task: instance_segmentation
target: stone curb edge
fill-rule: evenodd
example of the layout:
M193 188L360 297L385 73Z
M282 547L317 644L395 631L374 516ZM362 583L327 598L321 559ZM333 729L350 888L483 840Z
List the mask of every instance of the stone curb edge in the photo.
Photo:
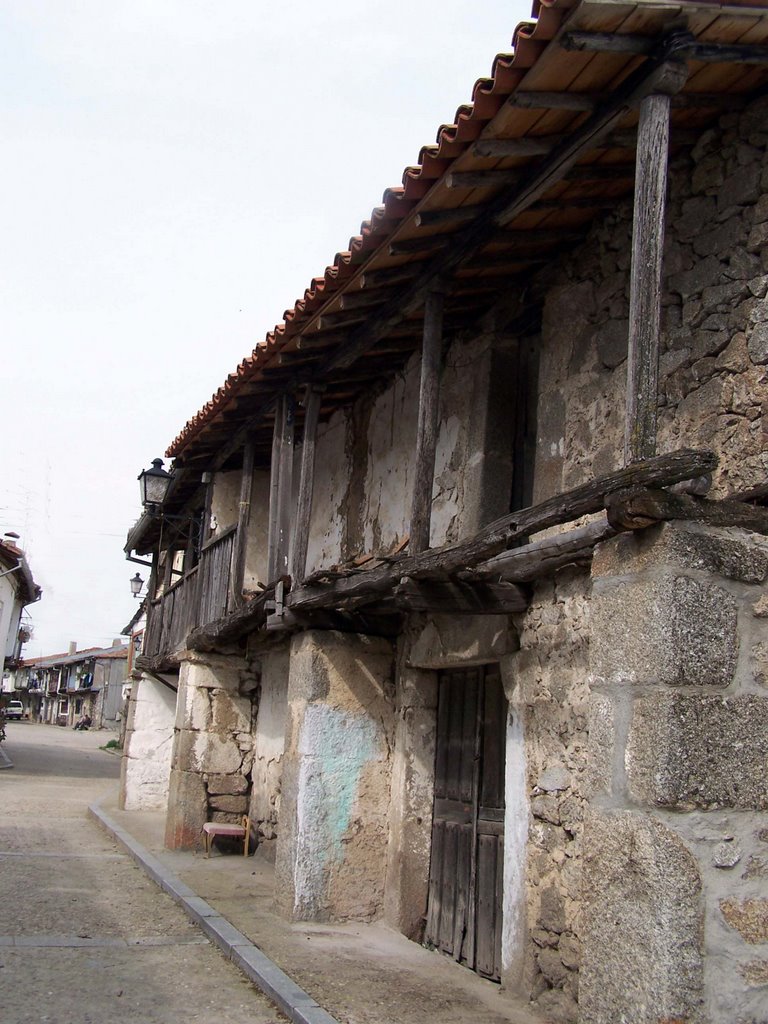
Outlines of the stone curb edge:
M245 936L139 843L101 808L97 802L88 807L89 814L132 858L161 889L166 892L241 971L295 1024L340 1024Z

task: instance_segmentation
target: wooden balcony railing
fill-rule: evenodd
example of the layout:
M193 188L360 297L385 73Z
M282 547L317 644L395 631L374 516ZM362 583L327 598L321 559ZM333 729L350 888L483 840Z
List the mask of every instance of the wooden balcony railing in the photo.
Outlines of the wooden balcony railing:
M199 565L199 611L198 620L194 625L202 625L224 617L230 610L230 586L233 551L237 529L233 526L203 548Z
M230 586L232 554L237 528L233 526L205 546L202 551L199 564L150 604L144 638L142 657L153 658L170 653L180 646L191 629L223 617L230 611Z

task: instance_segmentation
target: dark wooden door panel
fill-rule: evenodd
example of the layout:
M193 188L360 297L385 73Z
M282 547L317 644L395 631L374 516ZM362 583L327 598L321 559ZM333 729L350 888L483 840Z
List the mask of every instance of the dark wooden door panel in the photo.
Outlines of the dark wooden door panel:
M476 969L479 974L491 978L498 978L500 971L501 908L501 885L503 870L503 840L501 836L479 835L478 840L478 883Z
M498 670L492 667L446 672L440 676L437 727L435 793L428 907L425 941L489 978L499 979L503 856L504 777L507 706Z

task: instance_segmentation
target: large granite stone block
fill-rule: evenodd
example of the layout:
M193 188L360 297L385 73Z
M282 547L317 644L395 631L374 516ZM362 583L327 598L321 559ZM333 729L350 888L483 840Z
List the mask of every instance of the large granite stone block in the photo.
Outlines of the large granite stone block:
M631 575L665 566L710 572L726 578L748 583L761 583L768 579L768 539L737 529L717 529L693 523L665 523L645 530L623 533L597 547L592 566L593 578Z
M165 846L169 849L202 849L202 827L207 819L208 811L207 795L203 781L199 774L192 772L172 770L170 780L168 810L166 821Z
M733 679L738 655L737 606L732 594L716 584L668 571L628 580L600 579L595 581L592 617L593 633L590 651L592 672L598 681L646 684L728 686Z
M631 798L644 803L681 809L730 807L747 810L768 809L768 699L752 694L727 699L707 694L684 694L664 692L636 700L626 755L628 783Z
M622 811L591 815L585 824L583 854L582 968L580 974L580 1019L591 1024L657 1024L661 1021L678 1021L695 1024L703 1021L703 918L700 900L702 885L696 861L681 840L659 820Z

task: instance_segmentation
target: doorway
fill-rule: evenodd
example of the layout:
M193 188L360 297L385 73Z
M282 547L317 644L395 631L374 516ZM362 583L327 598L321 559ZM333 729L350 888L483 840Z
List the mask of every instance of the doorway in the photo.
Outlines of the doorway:
M425 942L488 979L500 981L504 831L504 792L507 703L497 665L442 672L439 681L433 821L428 901Z

